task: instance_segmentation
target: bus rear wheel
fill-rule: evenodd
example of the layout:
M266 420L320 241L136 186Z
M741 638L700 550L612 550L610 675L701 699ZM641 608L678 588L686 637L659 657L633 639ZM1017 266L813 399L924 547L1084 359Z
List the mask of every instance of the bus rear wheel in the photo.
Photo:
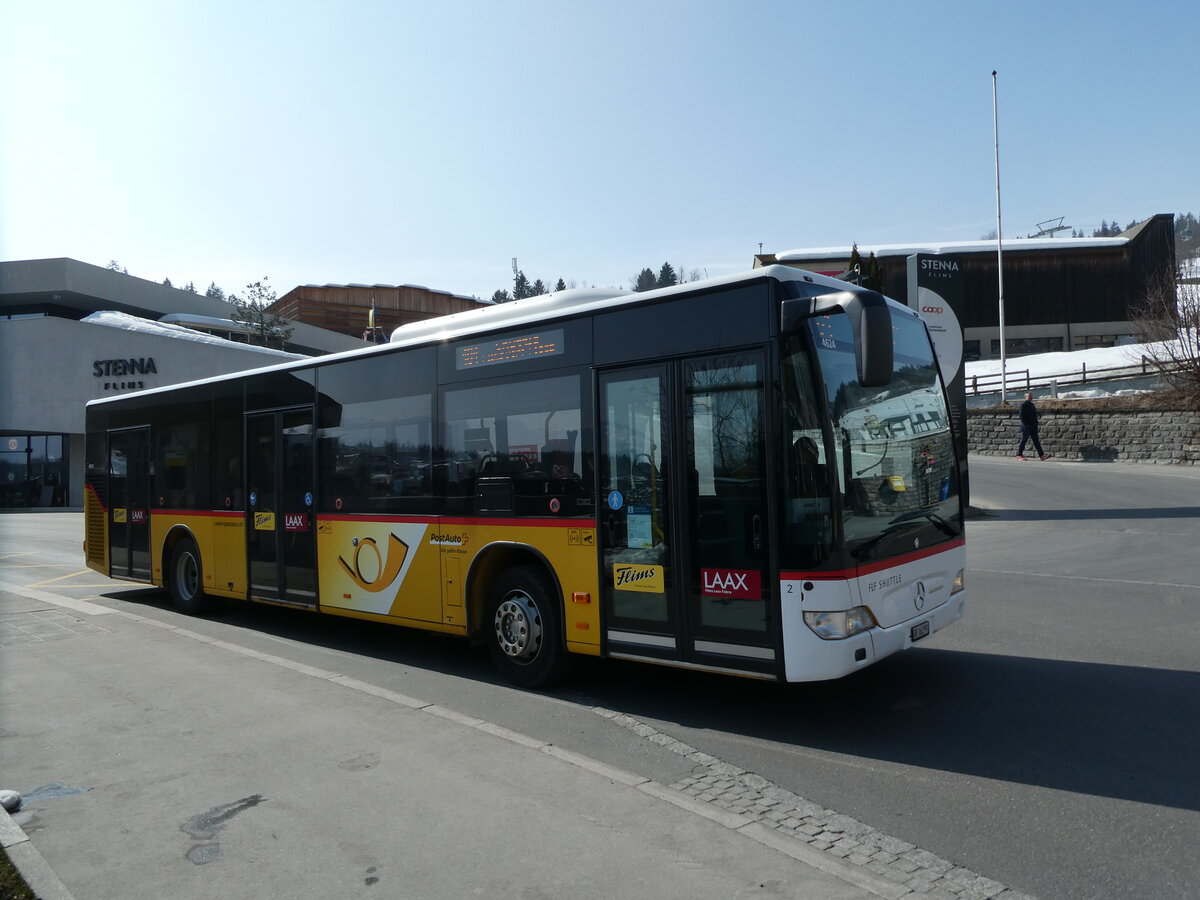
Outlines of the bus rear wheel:
M190 615L195 615L205 612L210 606L209 598L205 595L202 585L202 567L198 549L192 538L185 538L178 541L171 549L167 575L167 587L172 604L179 612Z
M569 662L563 641L560 610L557 593L544 570L530 564L506 570L494 582L489 593L485 621L489 653L495 665L508 680L517 686L531 688L547 686L564 675Z

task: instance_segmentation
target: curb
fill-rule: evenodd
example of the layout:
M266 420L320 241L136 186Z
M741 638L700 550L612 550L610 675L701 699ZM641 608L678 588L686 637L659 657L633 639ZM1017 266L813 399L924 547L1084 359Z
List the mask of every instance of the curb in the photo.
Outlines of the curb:
M9 858L38 900L74 900L74 898L24 832L7 811L0 808L0 843Z

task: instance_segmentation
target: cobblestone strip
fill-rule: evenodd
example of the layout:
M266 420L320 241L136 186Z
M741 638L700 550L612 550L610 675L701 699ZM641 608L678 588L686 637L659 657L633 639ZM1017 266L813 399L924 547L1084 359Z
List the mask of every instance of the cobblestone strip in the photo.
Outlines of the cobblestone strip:
M845 815L832 811L775 785L763 778L705 753L623 713L592 706L595 713L695 763L692 774L670 785L672 789L747 817L831 855L857 865L906 887L915 900L1034 900L1029 895L982 876Z

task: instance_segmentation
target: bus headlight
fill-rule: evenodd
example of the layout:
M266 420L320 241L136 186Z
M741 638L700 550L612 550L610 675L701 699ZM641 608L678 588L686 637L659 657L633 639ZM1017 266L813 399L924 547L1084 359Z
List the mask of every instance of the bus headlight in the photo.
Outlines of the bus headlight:
M952 595L962 591L965 589L965 569L960 569L955 575L952 588Z
M844 639L867 630L875 625L874 617L866 607L860 606L849 610L833 611L807 611L802 615L806 624L818 637L827 640L837 640Z

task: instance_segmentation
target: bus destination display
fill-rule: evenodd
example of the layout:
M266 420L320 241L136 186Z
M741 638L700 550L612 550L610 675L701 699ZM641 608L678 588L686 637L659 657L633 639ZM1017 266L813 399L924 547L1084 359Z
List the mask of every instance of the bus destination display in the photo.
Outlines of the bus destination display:
M561 328L546 331L516 336L464 346L457 349L456 369L460 371L481 367L564 354L564 333Z

